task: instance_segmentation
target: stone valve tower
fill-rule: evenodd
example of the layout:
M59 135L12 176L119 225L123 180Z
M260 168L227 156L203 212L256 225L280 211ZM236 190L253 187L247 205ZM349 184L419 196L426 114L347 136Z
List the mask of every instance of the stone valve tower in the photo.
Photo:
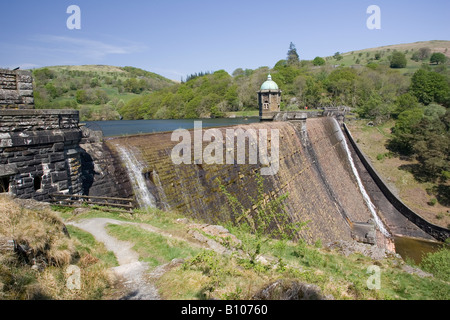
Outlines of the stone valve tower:
M263 121L272 121L276 114L280 112L281 95L281 91L276 83L272 79L271 75L269 73L267 80L262 84L260 89L258 92L258 100L260 120Z

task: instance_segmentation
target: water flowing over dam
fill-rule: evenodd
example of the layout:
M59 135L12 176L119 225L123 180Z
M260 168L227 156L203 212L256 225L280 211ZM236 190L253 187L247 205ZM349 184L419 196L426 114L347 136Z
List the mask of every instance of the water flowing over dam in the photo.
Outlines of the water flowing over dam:
M216 128L226 138L227 129L241 129L245 131L278 130L279 136L279 167L276 174L264 176L264 191L266 200L274 199L283 194L289 195L285 202L290 221L308 221L307 227L300 231L299 236L308 242L358 239L367 242L377 243L383 246L394 233L416 236L429 239L433 239L403 216L399 218L392 208L390 215L396 219L395 223L383 213L380 203L387 202L380 196L372 197L373 190L366 190L368 182L360 160L335 118L310 118L300 126L290 122L266 122L230 127ZM148 206L176 210L185 215L201 219L210 224L234 219L226 197L220 189L220 183L245 206L251 208L253 199L257 198L257 181L255 176L267 165L251 164L250 158L251 142L246 149L246 164L239 164L236 160L231 164L208 164L208 160L198 161L193 151L189 156L192 160L191 164L175 164L171 156L172 151L179 141L172 141L170 132L129 136L107 139L107 145L117 151L128 174L136 196L141 206ZM221 151L224 160L230 150L230 146L224 138ZM190 141L190 148L195 151L194 141ZM269 135L268 154L272 152ZM208 148L208 143L204 142L201 150ZM195 136L194 131L190 130L190 135Z

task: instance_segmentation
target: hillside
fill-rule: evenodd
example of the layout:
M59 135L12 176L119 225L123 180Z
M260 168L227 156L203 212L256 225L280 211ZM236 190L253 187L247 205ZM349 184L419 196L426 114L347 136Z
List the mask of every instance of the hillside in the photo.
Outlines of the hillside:
M447 68L450 60L439 64L430 63L431 53L438 52L449 54L450 41L431 41L368 49L342 54L311 61L301 59L297 53L294 45L292 49L292 59L288 56L275 64L273 68L263 67L254 70L238 68L230 75L223 70L192 77L188 77L188 81L159 91L144 97L136 97L119 110L125 119L146 119L220 117L233 112L247 112L258 109L255 93L269 73L283 92L281 110L313 109L333 106L346 105L357 110L360 116L382 121L390 118L397 98L410 90L410 84L414 73L420 69L435 72L445 77L447 83L449 82L450 74ZM406 68L391 68L391 59L396 50L403 50L406 60ZM443 104L447 103L443 97L438 103Z
M378 103L391 105L398 96L407 91L411 78L417 70L426 68L441 74L450 79L447 69L450 59L446 63L438 65L429 64L431 53L440 52L450 58L450 41L426 41L407 44L401 44L335 54L335 56L323 58L323 65L317 65L316 61L301 60L297 54L297 60L282 59L272 67L261 67L255 70L238 68L230 75L223 70L210 73L200 73L188 76L187 81L180 83L170 80L151 72L136 68L95 65L79 66L56 66L33 70L35 81L35 103L37 108L66 108L79 109L82 120L143 119L165 119L211 117L221 117L231 114L246 114L254 112L258 109L255 93L270 71L283 93L282 110L311 109L344 104L354 108L364 109L369 104ZM397 50L405 54L407 64L405 68L390 69L390 62L392 55ZM387 117L378 110L371 115L363 110L360 115L366 117Z
M155 73L132 67L121 67L98 65L85 65L81 66L52 66L33 70L36 108L55 109L68 108L80 110L81 120L118 120L120 116L117 110L131 99L141 94L147 94L173 85L176 83Z
M438 40L433 40L431 41L425 41L410 43L392 45L365 49L345 53L341 53L342 59L337 59L334 56L324 57L328 64L333 65L349 66L356 65L364 66L371 62L389 66L390 62L388 58L395 51L403 52L406 56L407 64L406 68L398 69L403 73L411 74L422 66L422 64L428 62L430 55L436 52L442 53L450 59L450 41ZM429 50L428 54L415 60L412 59L414 54L423 48L428 48Z

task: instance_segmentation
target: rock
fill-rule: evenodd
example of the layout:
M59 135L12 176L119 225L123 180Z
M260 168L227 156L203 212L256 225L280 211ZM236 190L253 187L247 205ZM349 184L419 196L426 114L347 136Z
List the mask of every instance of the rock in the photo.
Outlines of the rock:
M258 300L325 300L332 297L325 297L322 293L319 287L315 285L303 283L295 280L286 280L282 279L274 282L270 284L256 293L253 297L253 299Z
M180 218L175 220L177 221L175 222L182 224L188 224L189 222L190 221L186 218Z
M255 261L265 266L276 263L276 259L275 258L261 255L258 255L255 259Z
M428 273L418 268L413 267L409 265L406 264L402 266L402 270L410 274L415 274L420 277L422 278L427 277L434 277L433 274Z
M218 225L200 224L190 224L188 233L195 239L202 243L206 244L213 250L219 253L224 254L229 254L241 246L241 241L231 234L228 229Z
M77 215L85 213L90 211L90 209L89 208L85 208L81 207L79 208L75 208L77 209L73 210L72 214L76 216Z
M15 246L15 241L12 239L4 238L0 238L0 252L14 252Z
M394 253L383 248L380 248L373 245L362 243L355 241L348 241L341 240L335 241L330 243L325 246L329 248L336 250L342 254L348 256L354 253L358 253L368 257L375 260L379 260L393 256L397 258L402 258L398 254L394 254Z

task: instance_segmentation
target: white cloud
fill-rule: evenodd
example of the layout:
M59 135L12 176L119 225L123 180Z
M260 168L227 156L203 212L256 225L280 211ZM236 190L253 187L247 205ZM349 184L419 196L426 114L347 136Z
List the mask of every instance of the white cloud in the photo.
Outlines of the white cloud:
M99 60L109 55L116 54L130 54L143 51L146 47L141 44L136 43L112 44L96 40L63 36L49 35L40 35L33 37L33 40L41 44L46 44L44 48L40 47L39 49L44 51L48 50L50 52L55 53L55 51L60 52L82 58L86 58L87 57L92 59Z

